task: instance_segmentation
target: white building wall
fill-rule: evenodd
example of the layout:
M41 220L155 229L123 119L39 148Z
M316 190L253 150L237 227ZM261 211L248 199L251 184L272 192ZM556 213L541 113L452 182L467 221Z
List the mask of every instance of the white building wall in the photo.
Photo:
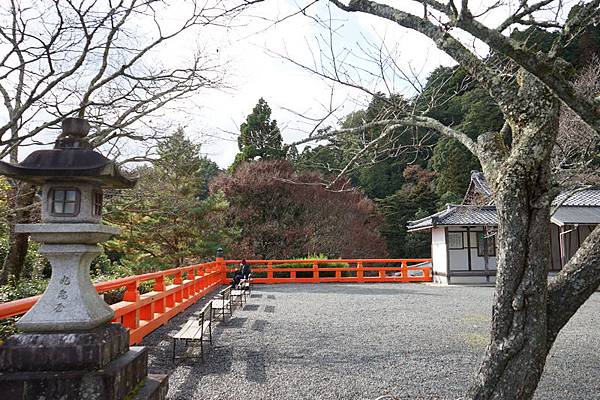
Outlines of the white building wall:
M483 228L479 227L473 227L469 229L470 236L467 238L467 228L462 226L458 226L456 227L449 227L447 232L462 232L464 249L448 249L449 266L450 272L455 271L469 271L469 251L471 256L471 271L485 271L485 257L478 255L478 248L477 235L483 231ZM496 257L492 256L488 256L488 270L496 270Z
M433 274L439 273L446 274L447 270L447 252L446 245L445 228L432 228L432 250L433 270Z
M468 258L467 249L449 249L449 261L450 271L468 271Z

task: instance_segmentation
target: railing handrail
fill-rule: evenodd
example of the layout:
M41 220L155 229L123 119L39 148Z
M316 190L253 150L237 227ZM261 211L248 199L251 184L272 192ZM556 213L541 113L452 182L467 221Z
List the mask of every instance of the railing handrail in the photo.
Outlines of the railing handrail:
M195 264L187 266L178 267L166 270L143 274L96 283L93 285L99 294L125 287L133 283L139 283L157 279L155 278L166 277L181 272L187 272L195 268L202 267L213 266L217 263L213 261L208 263L199 264ZM41 295L15 300L8 302L0 303L0 319L4 319L10 317L25 314L37 301Z
M170 269L132 276L113 280L95 283L94 286L100 294L107 291L118 289L132 283L146 281L154 280L157 278L170 276L179 273L188 272L195 268L213 266L217 264L213 260L213 262L204 263L178 267Z
M214 261L132 276L94 284L98 293L124 288L123 300L111 305L115 313L114 322L119 322L129 329L131 344L139 343L145 336L219 286L230 282L227 275L237 268L231 264L239 264L242 260L226 260L218 258ZM253 277L253 282L269 284L276 283L360 282L430 282L432 277L431 259L414 258L410 259L330 259L286 260L247 260L253 266L253 273L266 275L266 277ZM8 318L26 313L37 301L41 295L0 304L0 319ZM151 292L139 294L138 287L142 282L155 281ZM286 264L308 264L310 266L277 268ZM321 264L356 264L356 266L330 266L320 267ZM365 264L396 264L400 266L365 266ZM334 276L322 277L320 272L335 272ZM421 270L421 276L410 275L408 271ZM310 277L297 277L296 272L309 273ZM165 279L172 276L174 281L170 284L165 285ZM342 276L342 272L351 272L355 276ZM275 273L288 273L287 277L275 276ZM368 276L364 273L377 272L376 276ZM398 273L391 276L385 274L392 271ZM184 280L182 274L187 274Z
M391 263L414 262L431 262L431 259L423 258L411 258L409 259L310 259L288 260L247 260L247 263L252 264L264 264L268 263L275 264L291 264L314 263L360 263ZM241 263L242 259L238 260L225 260L225 264L230 264Z

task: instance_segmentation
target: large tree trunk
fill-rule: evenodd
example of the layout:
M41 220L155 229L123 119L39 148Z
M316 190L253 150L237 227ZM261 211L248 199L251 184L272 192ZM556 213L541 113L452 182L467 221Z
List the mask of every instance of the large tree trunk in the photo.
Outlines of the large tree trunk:
M34 201L35 190L31 185L23 183L13 183L11 185L11 194L10 198L13 211L8 220L8 234L9 236L7 254L4 260L0 274L0 284L6 284L11 276L16 283L20 280L24 265L29 243L29 234L15 233L15 225L21 223L28 223L30 218L31 211Z
M547 353L546 328L547 269L550 261L550 250L548 242L550 213L547 206L537 207L543 200L549 185L546 171L538 171L530 176L530 170L514 170L512 176L504 178L496 200L498 209L499 225L497 237L498 250L497 255L498 268L496 298L496 303L493 308L491 341L487 348L484 360L480 368L477 381L470 393L472 399L528 399L533 395L543 370Z
M510 121L513 133L513 145L509 155L495 171L489 167L485 174L492 179L498 213L497 258L498 269L490 341L476 379L468 393L470 399L484 400L499 399L524 400L532 397L540 379L550 347L547 338L547 286L551 252L549 240L551 189L549 158L558 126L557 104L548 93L535 82L522 85L520 96L531 100L529 109L521 109L520 117Z

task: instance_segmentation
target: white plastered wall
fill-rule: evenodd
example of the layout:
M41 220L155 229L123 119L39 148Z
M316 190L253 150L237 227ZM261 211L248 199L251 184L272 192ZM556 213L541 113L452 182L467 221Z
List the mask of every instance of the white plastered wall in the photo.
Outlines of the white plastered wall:
M447 284L447 277L439 275L440 273L445 275L447 272L447 256L445 232L445 228L432 228L432 252L433 268L434 282L438 283Z
M461 226L447 228L449 233L455 232L456 233L461 232L463 236L463 242L464 248L460 249L448 249L448 259L450 272L455 271L469 271L469 251L471 254L471 271L485 271L485 257L478 255L477 240L477 235L483 231L483 227L474 227L470 228L470 235L467 239L467 228L462 226ZM496 257L490 256L488 258L488 270L496 270ZM466 247L470 244L470 248Z

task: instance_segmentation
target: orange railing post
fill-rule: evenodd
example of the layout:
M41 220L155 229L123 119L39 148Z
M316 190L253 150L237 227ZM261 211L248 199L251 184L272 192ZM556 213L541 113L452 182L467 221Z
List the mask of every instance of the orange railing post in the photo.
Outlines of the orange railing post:
M175 302L180 304L183 300L183 288L182 271L177 271L174 275L173 284L178 286L178 287L175 293Z
M364 271L363 262L361 261L360 260L357 264L357 274L356 272L358 282L364 282Z
M138 289L138 282L139 281L135 280L126 285L126 289L123 296L123 301L135 303L139 303L140 295ZM129 312L123 316L122 324L126 327L130 329L134 329L138 327L140 318L139 309L135 308L135 309Z
M403 260L401 266L402 264L401 270L402 282L407 282L409 281L409 277L406 260Z
M268 261L267 266L267 284L272 284L273 282L273 273L272 269L273 266L271 261Z
M126 289L123 296L123 301L136 302L140 301L139 300L140 296L138 289L138 281L134 281L126 285Z
M423 271L423 276L427 282L428 281L431 280L431 272L430 268L427 267L422 269Z
M164 292L165 290L164 275L160 275L162 276L156 278L155 283L153 287L153 291L160 292ZM166 308L165 305L165 297L161 296L160 297L155 303L155 312L160 313L164 313Z
M217 250L216 254L215 263L216 270L218 271L218 276L221 284L226 284L228 283L227 272L227 264L224 258L224 255L223 250L220 246Z
M318 264L317 262L313 262L312 266L313 274L313 282L319 282L319 275Z

